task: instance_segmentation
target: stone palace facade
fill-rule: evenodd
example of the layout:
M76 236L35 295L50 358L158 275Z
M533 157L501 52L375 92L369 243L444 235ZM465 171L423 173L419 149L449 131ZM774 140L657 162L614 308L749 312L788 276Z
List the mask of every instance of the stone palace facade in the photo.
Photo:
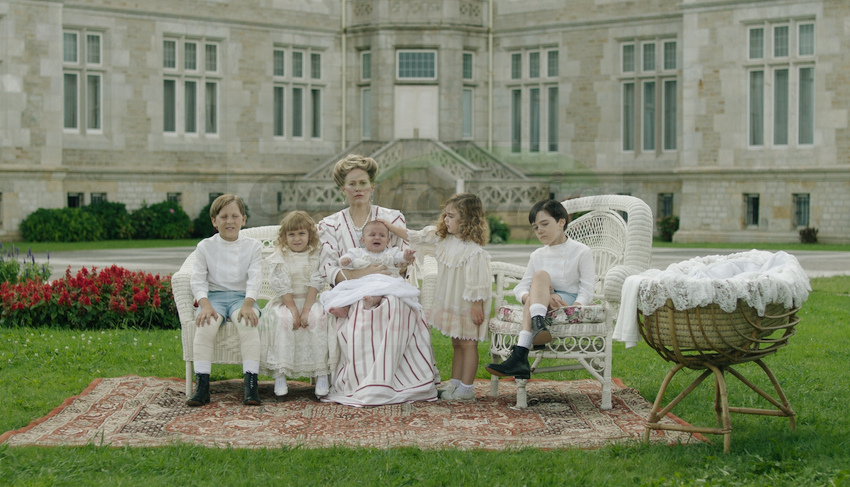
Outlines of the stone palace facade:
M193 218L216 195L230 191L245 197L252 209L252 225L271 223L299 204L292 192L327 177L327 165L346 152L376 153L394 170L383 179L380 196L405 211L417 212L437 187L440 197L458 189L488 193L488 208L520 226L530 202L549 193L558 198L601 193L630 194L644 199L658 216L677 215L682 219L675 241L794 242L801 227L817 227L820 242L850 243L850 2L841 0L103 0L0 0L0 239L18 239L20 221L36 209L86 205L99 200L124 202L130 210L167 199L178 201ZM411 152L432 153L435 147L449 155L439 159L398 159ZM418 183L417 198L400 193ZM338 194L323 213L340 205Z

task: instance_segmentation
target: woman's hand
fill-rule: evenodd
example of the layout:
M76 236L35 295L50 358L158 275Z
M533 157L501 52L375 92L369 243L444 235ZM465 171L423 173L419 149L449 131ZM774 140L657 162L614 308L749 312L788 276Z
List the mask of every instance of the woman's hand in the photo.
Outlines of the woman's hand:
M210 319L214 322L218 320L218 314L211 305L207 298L202 298L199 303L200 308L201 308L196 319L196 326L201 327L210 324Z
M484 321L484 314L483 307L484 301L480 300L472 303L471 311L473 322L476 326L480 326Z

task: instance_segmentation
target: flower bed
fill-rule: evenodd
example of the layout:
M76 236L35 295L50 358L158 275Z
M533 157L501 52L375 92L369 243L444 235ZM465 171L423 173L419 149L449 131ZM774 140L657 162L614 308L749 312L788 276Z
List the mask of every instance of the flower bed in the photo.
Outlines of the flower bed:
M179 320L171 289L171 277L131 271L114 265L100 270L94 267L90 271L83 267L74 277L67 269L64 278L47 283L40 278L30 279L16 284L0 283L0 327L28 326L79 329L107 329L136 327L174 329L179 328Z

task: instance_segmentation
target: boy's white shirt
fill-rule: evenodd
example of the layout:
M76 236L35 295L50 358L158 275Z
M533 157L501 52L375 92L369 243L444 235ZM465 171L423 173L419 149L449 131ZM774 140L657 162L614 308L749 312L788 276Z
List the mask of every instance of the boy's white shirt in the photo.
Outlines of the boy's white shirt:
M192 291L196 301L207 298L210 291L230 291L245 292L246 298L258 299L262 278L262 266L261 262L262 244L254 238L239 236L236 241L230 242L221 238L218 233L199 242L195 253L192 276L190 282Z
M565 292L572 292L578 289L576 304L590 304L593 300L595 281L594 261L590 249L585 245L572 239L561 244L545 246L536 250L531 254L526 271L522 279L514 289L516 299L521 302L523 296L529 292L534 273L538 270L545 270L550 274L552 285L557 290Z

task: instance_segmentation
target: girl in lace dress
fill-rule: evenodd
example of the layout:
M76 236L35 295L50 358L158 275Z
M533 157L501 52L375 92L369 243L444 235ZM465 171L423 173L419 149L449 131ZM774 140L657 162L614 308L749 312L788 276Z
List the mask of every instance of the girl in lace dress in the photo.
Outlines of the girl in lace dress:
M412 247L420 252L420 256L433 255L438 263L436 291L432 307L426 311L426 321L452 339L453 352L451 381L439 391L442 400L474 400L473 382L478 368L478 342L487 339L487 329L484 324L489 314L492 292L492 275L489 255L482 247L489 239L489 229L480 199L475 195L467 193L458 193L448 199L444 210L435 226L429 226L420 231L407 230L397 226L388 226L393 233L408 239Z
M319 397L327 395L329 391L328 375L337 358L335 336L328 330L327 317L317 299L318 291L326 286L320 272L320 256L316 224L305 211L293 211L285 216L280 224L279 237L275 243L276 251L266 259L269 273L269 283L277 297L268 303L263 314L264 324L267 366L275 378L275 395L282 396L288 392L286 377L316 377L315 395Z

